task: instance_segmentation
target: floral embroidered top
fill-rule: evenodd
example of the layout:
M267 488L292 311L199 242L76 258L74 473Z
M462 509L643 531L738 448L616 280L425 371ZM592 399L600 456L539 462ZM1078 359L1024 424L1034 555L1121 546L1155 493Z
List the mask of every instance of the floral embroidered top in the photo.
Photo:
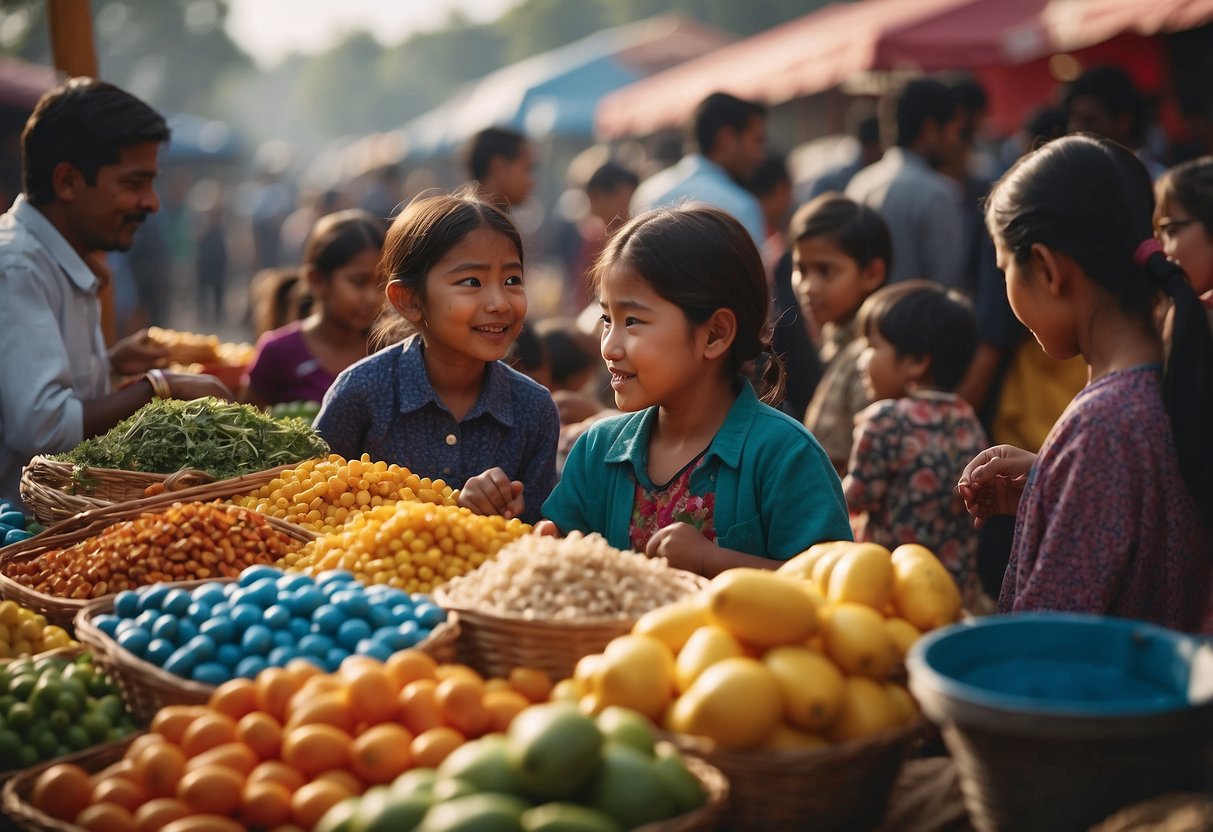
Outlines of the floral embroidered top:
M632 550L644 552L648 543L658 530L675 522L688 523L700 531L708 541L715 542L714 513L715 495L711 491L701 496L693 496L691 489L691 474L701 465L707 450L689 463L667 485L651 487L637 479L629 532Z
M843 483L856 541L874 542L891 549L904 543L920 543L934 552L954 576L970 609L981 593L977 564L978 535L955 487L967 463L987 446L986 434L972 408L956 395L934 391L917 391L909 396L875 402L858 415L848 474Z

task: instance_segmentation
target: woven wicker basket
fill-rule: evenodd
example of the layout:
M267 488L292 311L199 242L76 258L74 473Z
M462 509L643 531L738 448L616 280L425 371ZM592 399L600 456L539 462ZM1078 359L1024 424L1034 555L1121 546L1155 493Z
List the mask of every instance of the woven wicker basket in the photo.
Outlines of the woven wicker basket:
M34 785L42 772L51 766L63 763L72 763L94 773L120 760L130 745L141 734L137 733L129 737L92 748L71 756L47 762L16 773L5 783L0 803L4 816L18 828L32 832L84 832L81 828L69 823L53 818L34 808L30 801Z
M532 620L503 616L466 607L450 596L441 586L432 595L439 606L458 613L461 631L458 646L459 659L487 677L506 677L516 666L544 670L555 682L571 676L576 663L584 656L602 652L610 641L630 631L637 618L584 619L572 621ZM707 580L690 572L677 571L676 580L685 584L687 596L707 586Z
M36 809L30 802L33 789L39 775L50 765L60 762L73 762L91 772L96 772L119 760L136 737L132 736L121 741L90 750L70 759L57 760L19 773L5 785L0 806L7 817L29 832L84 832L81 828L69 823L55 819ZM715 828L715 822L728 799L729 783L720 771L699 759L687 757L686 761L688 768L701 783L708 798L703 807L671 819L637 827L633 832L708 832Z
M686 755L697 757L719 769L729 781L730 797L719 828L749 832L777 832L808 827L817 832L857 832L875 827L885 813L892 790L907 751L925 725L921 719L893 730L864 740L837 744L826 748L723 750L698 737L675 734L664 735Z
M137 518L144 513L162 510L181 500L181 496L191 492L204 492L193 496L195 500L212 500L222 498L205 492L221 484L213 483L186 491L162 495L84 512L73 519L59 523L34 537L0 549L0 598L12 600L45 616L49 622L71 630L75 616L91 599L69 599L38 592L9 577L3 569L10 563L34 559L46 552L64 548L99 534L116 523ZM316 538L313 533L280 519L260 514L271 527L300 542L307 542Z
M206 704L217 686L182 678L132 654L94 625L94 618L113 611L114 596L108 596L86 604L76 615L75 628L78 639L94 653L94 662L116 678L131 709L139 720L148 721L164 706ZM454 660L459 628L457 616L451 613L449 620L436 627L416 648L425 651L440 663ZM173 585L187 590L211 582L226 583L236 579L182 581Z
M201 498L189 496L198 487L219 486L210 499L227 498L256 490L293 465L285 465L217 482L209 473L195 469L186 469L170 474L161 474L98 468L83 468L43 456L35 456L23 470L20 485L20 496L38 522L48 526L73 517L82 512L143 499L149 486L163 484L165 492L175 492L188 500Z

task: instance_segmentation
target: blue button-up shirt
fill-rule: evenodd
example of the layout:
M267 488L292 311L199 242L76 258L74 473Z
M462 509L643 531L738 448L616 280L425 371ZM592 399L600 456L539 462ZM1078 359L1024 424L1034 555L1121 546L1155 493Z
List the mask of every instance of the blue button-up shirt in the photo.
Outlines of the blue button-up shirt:
M334 452L348 459L368 453L373 460L403 465L419 476L441 479L454 488L461 488L468 478L500 466L511 479L524 483L522 520L532 522L539 518L539 509L556 482L555 462L559 427L558 411L547 389L501 362L489 363L478 399L462 421L457 421L435 393L424 366L424 349L421 339L415 336L359 361L341 373L326 395L314 426Z
M0 216L0 435L0 498L17 502L21 469L36 454L67 451L83 440L83 403L110 393L110 367L100 323L99 281L85 262L44 215L20 195L8 212Z
M655 174L640 185L631 201L631 212L633 216L657 207L672 206L684 201L705 203L729 213L745 227L761 252L766 236L765 222L760 204L754 195L735 182L723 168L700 154L688 154L678 163Z

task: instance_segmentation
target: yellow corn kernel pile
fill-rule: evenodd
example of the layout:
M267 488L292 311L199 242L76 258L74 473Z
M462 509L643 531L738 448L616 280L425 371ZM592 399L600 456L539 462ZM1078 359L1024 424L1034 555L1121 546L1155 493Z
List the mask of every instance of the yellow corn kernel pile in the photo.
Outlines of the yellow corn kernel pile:
M324 460L311 460L281 474L256 492L233 501L238 505L280 518L321 534L330 534L339 530L353 517L372 508L407 501L450 506L456 505L459 493L442 481L419 477L403 467L381 461L371 462L369 454L348 462L334 453Z
M311 542L298 552L286 554L278 563L283 569L317 574L327 570L340 569L352 572L363 584L385 584L411 592L426 592L454 577L467 573L494 556L503 545L529 532L531 527L517 519L477 515L464 508L412 502L400 502L390 505L381 505L358 514L339 531Z

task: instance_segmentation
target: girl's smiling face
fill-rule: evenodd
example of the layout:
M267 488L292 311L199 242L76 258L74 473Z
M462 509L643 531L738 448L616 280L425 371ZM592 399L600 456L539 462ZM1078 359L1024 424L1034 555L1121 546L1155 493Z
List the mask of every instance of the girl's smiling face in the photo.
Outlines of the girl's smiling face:
M707 325L692 326L681 308L658 295L646 280L625 263L610 269L600 287L600 304L603 313L600 351L610 373L616 404L622 411L633 412L655 405L670 408L703 384L707 365L702 348Z
M1196 219L1172 197L1161 202L1156 209L1155 220L1156 233L1167 255L1183 268L1197 295L1202 295L1213 288L1213 231Z
M520 254L508 237L490 228L480 227L471 232L447 252L426 274L424 299L396 283L393 305L421 332L427 351L434 356L488 362L502 359L517 336L527 312L527 305Z

